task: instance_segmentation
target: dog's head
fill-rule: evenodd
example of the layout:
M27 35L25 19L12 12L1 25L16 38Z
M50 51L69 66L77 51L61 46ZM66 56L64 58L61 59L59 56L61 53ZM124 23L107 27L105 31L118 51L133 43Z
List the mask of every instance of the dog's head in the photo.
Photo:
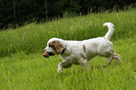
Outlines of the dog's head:
M65 48L65 47L62 40L57 38L53 38L51 39L47 42L47 46L44 50L44 52L50 53L51 56L55 55L56 53L57 55L62 53L64 48Z

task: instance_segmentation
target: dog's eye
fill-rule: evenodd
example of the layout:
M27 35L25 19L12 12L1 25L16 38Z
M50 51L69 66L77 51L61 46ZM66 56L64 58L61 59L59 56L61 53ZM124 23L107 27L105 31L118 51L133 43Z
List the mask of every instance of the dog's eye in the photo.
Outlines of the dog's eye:
M51 45L48 46L51 47Z
M48 45L49 47L53 47L52 43L50 42Z

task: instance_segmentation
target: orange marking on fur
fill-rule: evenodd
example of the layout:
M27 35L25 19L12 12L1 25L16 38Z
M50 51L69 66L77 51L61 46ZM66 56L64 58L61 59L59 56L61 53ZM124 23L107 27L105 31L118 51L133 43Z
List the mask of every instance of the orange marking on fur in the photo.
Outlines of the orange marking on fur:
M84 44L83 46L84 52L86 52L86 48Z

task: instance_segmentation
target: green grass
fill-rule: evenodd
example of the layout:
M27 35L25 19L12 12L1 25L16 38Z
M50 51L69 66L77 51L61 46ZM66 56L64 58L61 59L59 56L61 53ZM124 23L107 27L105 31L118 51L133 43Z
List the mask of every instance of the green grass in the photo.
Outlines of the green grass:
M20 28L14 29L10 29L6 31L1 31L0 34L0 90L36 90L34 89L41 90L98 90L135 90L136 88L136 30L136 10L130 10L129 11L116 13L92 14L85 16L72 18L68 18L62 19L58 21L48 22L50 23L37 24L33 23ZM82 40L99 36L104 36L107 31L107 27L101 26L106 22L111 22L115 25L115 29L114 34L111 41L113 42L116 53L120 54L122 59L122 64L114 60L111 65L107 65L107 58L97 57L93 58L95 59L88 63L90 67L89 70L83 70L81 66L75 65L68 69L64 69L64 73L62 75L57 73L57 69L58 63L62 61L58 56L50 57L49 59L42 57L42 49L46 46L46 42L53 37L58 37L63 39L72 40Z
M124 40L114 41L114 47L116 51L117 52L121 55L122 59L122 64L114 60L112 64L110 65L107 64L107 59L99 57L94 58L94 60L90 62L89 63L90 67L88 71L84 71L80 66L75 65L68 69L65 69L63 74L62 75L57 73L57 66L60 61L61 63L61 59L57 56L53 57L51 57L48 59L42 57L42 53L36 53L28 55L25 55L25 53L14 54L9 57L1 58L0 61L1 70L0 73L1 77L0 78L0 89L10 90L21 89L19 90L30 89L47 89L52 90L57 89L62 90L81 89L81 90L86 89L84 90L91 89L95 89L114 90L121 90L119 89L126 90L132 90L136 89L136 69L135 64L136 66L136 60L135 56L136 50L135 48L136 44L132 42L134 42L136 39L126 39L128 40ZM129 45L129 43L133 43L132 44Z

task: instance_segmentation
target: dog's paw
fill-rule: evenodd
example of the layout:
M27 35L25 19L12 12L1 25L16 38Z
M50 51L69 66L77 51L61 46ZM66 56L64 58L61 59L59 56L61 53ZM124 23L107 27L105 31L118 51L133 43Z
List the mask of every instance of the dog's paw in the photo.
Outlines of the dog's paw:
M58 73L63 74L63 70L62 69L58 69Z

